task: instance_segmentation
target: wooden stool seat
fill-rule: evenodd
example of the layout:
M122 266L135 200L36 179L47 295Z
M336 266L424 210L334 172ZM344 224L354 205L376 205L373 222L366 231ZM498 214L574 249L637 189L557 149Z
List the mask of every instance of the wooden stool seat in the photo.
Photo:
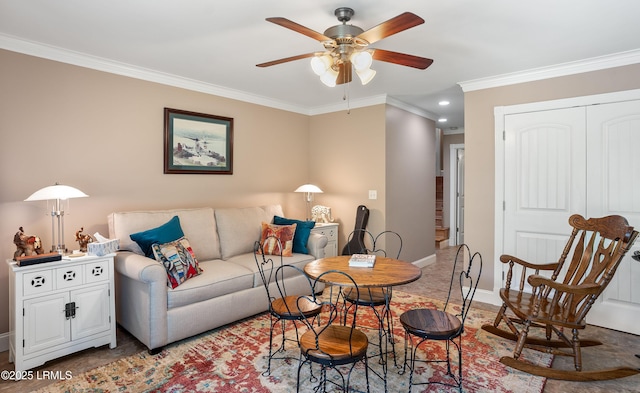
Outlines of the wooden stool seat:
M336 365L348 363L352 363L366 356L368 345L368 340L366 335L360 330L352 330L350 326L335 325L331 325L318 334L318 344L316 347L316 332L310 330L303 334L300 339L300 349L308 357L319 363L327 363L331 362Z
M400 321L407 332L416 336L430 339L445 340L460 330L462 324L459 318L449 313L440 310L432 309L414 309L401 314Z

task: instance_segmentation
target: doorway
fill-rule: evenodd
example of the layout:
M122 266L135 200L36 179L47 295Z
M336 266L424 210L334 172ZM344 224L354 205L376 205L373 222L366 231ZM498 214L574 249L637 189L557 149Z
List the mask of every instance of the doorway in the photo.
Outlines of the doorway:
M449 214L449 221L452 228L450 232L449 243L452 246L458 245L464 243L464 165L464 155L465 153L464 144L450 144L450 161L449 165L450 171Z

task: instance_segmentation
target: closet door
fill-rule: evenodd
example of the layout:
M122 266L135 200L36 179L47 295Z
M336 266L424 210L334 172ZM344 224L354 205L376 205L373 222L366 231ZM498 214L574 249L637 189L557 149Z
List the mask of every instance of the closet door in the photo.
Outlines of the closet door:
M534 263L546 263L558 261L571 230L567 219L574 213L585 214L586 162L585 108L572 108L505 115L504 219L503 253L513 255ZM507 266L497 261L503 271L503 285ZM519 270L513 276L519 277Z
M613 215L623 215L638 231L640 227L640 101L629 101L587 107L587 175L587 215L594 217ZM640 241L637 241L620 265L613 279L588 316L588 322L593 324L640 335L640 263L630 258L634 251L640 249Z

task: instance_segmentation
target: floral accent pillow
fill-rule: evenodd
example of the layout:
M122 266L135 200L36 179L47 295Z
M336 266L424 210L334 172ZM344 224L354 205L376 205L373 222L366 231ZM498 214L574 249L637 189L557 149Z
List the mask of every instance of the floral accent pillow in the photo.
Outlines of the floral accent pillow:
M293 240L297 224L287 225L278 225L262 222L261 241L260 239L261 248L257 251L263 250L266 255L281 255L284 257L288 257L292 256L293 251Z
M167 273L167 285L173 289L189 279L198 275L202 272L195 255L186 237L183 237L179 239L168 243L160 244L156 243L151 246L155 259L163 265Z

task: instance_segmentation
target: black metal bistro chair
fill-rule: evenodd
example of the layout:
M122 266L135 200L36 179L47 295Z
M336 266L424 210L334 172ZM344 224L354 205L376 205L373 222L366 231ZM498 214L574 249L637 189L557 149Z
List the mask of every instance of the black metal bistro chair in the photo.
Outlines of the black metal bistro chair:
M330 285L326 286L321 296L315 295L324 282L332 282L331 277L341 276L340 281L352 283L349 288L358 293L358 287L354 280L346 273L334 270L330 270L320 275L314 282L312 295L299 297L298 302L301 314L303 307L313 304L323 308L322 316L317 324L315 319L304 317L303 320L308 329L300 338L299 342L300 350L300 360L297 376L297 391L299 392L301 384L301 370L305 364L318 364L321 368L318 384L313 390L326 392L328 385L333 384L338 386L344 392L349 392L351 377L356 365L361 361L364 365L366 391L369 392L369 369L367 356L368 342L367 336L357 328L357 304L355 304L353 312L349 314L353 318L346 318L344 314L344 288L336 285ZM345 365L350 365L346 374L346 379L340 369ZM316 379L312 376L312 382Z
M286 341L291 341L298 345L298 328L296 321L315 318L321 313L321 306L308 302L298 301L299 293L289 293L284 279L295 274L300 274L306 277L303 271L295 266L284 264L282 255L265 255L262 243L257 241L254 246L256 262L261 279L265 288L269 305L270 320L269 349L267 368L262 375L269 375L271 371L271 359L286 359L291 358L286 356L275 356L279 353L284 353ZM288 340L285 334L287 321L292 321L295 328L296 340ZM274 351L273 343L274 331L279 324L282 341L279 348ZM267 240L280 242L274 236ZM278 261L274 267L274 258ZM311 280L307 277L311 289Z
M388 288L365 288L360 290L359 296L355 296L353 291L346 290L346 301L352 304L356 303L362 306L368 307L372 309L378 321L379 342L378 340L380 362L383 366L383 372L386 376L387 368L386 353L394 353L394 360L396 367L398 366L395 356L395 341L393 337L393 320L390 309L389 304L392 297L392 287ZM402 238L397 232L391 231L384 231L376 236L365 230L355 230L349 235L345 252L349 254L370 254L399 259L402 249ZM392 350L388 351L388 344L391 344ZM380 246L383 239L385 241L384 247ZM352 241L357 238L359 241Z
M424 308L410 310L400 315L400 321L405 331L405 355L404 366L400 373L404 374L409 367L409 393L413 386L434 383L458 388L462 393L463 376L462 359L462 339L464 331L464 326L482 271L482 256L477 252L472 255L468 246L464 244L459 247L455 257L448 296L442 310ZM442 381L415 381L414 376L417 362L426 363L446 363L446 371L452 382ZM418 350L420 345L431 340L445 341L446 350L446 359L418 359ZM457 365L452 366L451 351L451 345L457 350ZM452 301L461 301L460 310L454 309ZM465 269L464 265L464 259L469 260ZM459 266L463 267L461 272L457 270ZM430 354L427 349L426 356ZM457 298L452 300L452 295Z

